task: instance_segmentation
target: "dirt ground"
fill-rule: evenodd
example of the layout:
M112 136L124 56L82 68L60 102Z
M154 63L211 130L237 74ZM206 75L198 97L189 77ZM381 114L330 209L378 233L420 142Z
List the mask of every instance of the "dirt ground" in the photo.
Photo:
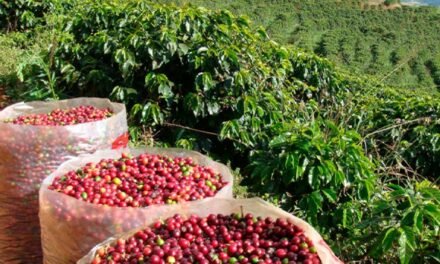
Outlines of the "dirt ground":
M370 7L370 8L374 6L382 6L382 8L387 10L389 9L393 9L402 7L403 4L397 4L399 3L389 5L387 6L384 5L385 0L370 0L367 2L362 2L361 4L361 8L365 8Z
M5 87L1 87L0 85L0 110L4 108L10 104L10 99L6 96L4 88Z

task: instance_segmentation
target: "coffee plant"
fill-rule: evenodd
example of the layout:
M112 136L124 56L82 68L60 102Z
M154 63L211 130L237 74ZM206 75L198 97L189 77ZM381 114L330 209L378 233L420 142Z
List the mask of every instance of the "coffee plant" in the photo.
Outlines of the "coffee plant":
M0 3L0 30L12 31L33 27L38 24L44 21L43 15L48 11L51 6L51 1L43 0L2 0Z
M440 103L439 99L423 92L401 91L380 86L380 89L368 91L364 88L355 94L356 98L350 123L358 129L363 136L369 152L387 168L386 173L392 172L397 174L419 178L423 175L433 181L438 179L437 173L440 169L440 125L439 121Z
M252 183L266 192L272 193L272 197L281 196L294 197L293 201L298 201L294 206L302 210L298 213L305 212L305 216L313 225L324 228L335 224L330 219L332 210L336 208L336 204L342 202L349 196L357 199L368 200L375 190L375 183L374 166L364 154L360 144L360 137L355 131L345 131L329 121L316 120L312 122L286 124L270 142L267 149L253 151L251 155L252 162L249 166Z
M440 259L440 248L437 242L440 235L439 224L440 226L440 190L435 185L428 181L424 181L417 183L408 183L403 186L392 184L386 184L384 190L375 195L371 203L366 206L367 210L363 220L353 227L351 231L354 239L358 241L358 245L364 245L367 253L385 262L395 259L399 259L401 263L437 263Z

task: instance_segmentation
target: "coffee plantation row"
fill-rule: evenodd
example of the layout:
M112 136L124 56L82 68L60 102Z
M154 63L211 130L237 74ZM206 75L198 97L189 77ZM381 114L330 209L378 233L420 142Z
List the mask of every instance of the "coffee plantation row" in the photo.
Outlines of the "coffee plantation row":
M377 81L338 70L328 61L292 47L283 46L271 41L263 29L253 27L246 18L234 16L229 11L212 11L190 6L178 7L143 1L116 1L83 1L79 7L74 1L61 5L54 5L51 14L42 18L50 44L37 54L38 59L18 61L17 81L8 82L10 87L24 92L26 100L88 96L108 97L125 104L129 113L130 134L133 144L149 144L157 146L175 146L198 150L229 164L240 174L248 195L257 194L309 221L321 233L337 255L346 260L367 260L409 263L434 262L440 260L438 240L440 219L440 193L437 183L440 160L440 98L417 91L401 90L386 86ZM38 25L24 33L35 37L40 29Z

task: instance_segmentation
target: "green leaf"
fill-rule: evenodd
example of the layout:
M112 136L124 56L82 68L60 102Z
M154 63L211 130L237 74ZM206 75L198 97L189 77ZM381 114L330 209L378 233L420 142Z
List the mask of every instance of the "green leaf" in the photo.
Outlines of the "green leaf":
M406 241L411 251L413 251L415 250L417 245L416 244L416 240L414 232L411 227L407 226L403 226L400 231L401 233L403 229L404 234L405 232L406 237Z
M393 243L397 238L399 235L399 233L397 229L393 227L386 230L386 231L381 242L381 251L383 252L387 252L391 247Z
M388 209L392 206L388 201L382 200L377 200L373 206L374 214L379 214Z
M140 43L140 39L138 35L133 35L130 39L130 44L136 49L138 48ZM107 45L107 42L106 43Z
M119 65L122 72L124 78L128 77L129 75L133 74L133 69L136 64L134 54L130 51L124 48L121 48L116 51L114 56L115 60Z
M208 49L207 47L200 47L197 51L198 54L203 53L209 50Z
M313 169L310 169L308 175L308 182L310 186L311 186L313 190L315 190L319 189L320 185L320 179L321 179L319 170L316 170L314 166ZM296 170L296 177L299 177L300 175Z
M304 196L301 200L300 204L303 208L308 210L307 214L311 216L316 218L317 213L322 210L322 206L323 198L319 192L320 191L315 191L308 195Z
M189 50L189 47L185 44L181 43L177 45L179 46L178 47L179 55L182 56L187 54Z
M231 49L227 49L226 52L226 53L228 57L232 62L233 64L238 65L239 65L238 57L236 53L236 52Z
M424 212L437 224L435 225L440 225L440 211L439 207L431 203L424 206Z
M346 178L344 173L340 170L338 170L334 176L334 179L335 185L339 185L339 184L343 183Z
M173 93L171 88L169 84L167 83L161 83L158 88L158 92L165 98L169 98L173 96Z
M419 211L421 210L415 210L413 222L414 224L414 229L419 233L421 233L423 229L423 214Z
M155 82L156 76L157 75L153 72L149 72L145 77L145 85L146 87L151 86L153 86Z
M375 178L373 177L371 177L364 180L362 180L359 189L359 197L365 200L369 200L372 195L374 191L375 187Z
M136 90L132 88L119 86L115 86L110 96L114 97L118 100L122 101L126 101L126 99L135 95L138 93L137 90Z
M311 200L310 198L311 203L310 203L314 209L312 210L316 213L322 209L322 206L323 198L319 192L320 191L314 191L316 192L312 192L310 196Z
M330 202L335 203L336 203L337 199L337 194L335 190L333 189L323 189L322 192L327 198Z
M406 195L406 190L402 187L398 185L394 184L389 184L388 187L394 190L390 192L390 196L395 199L401 198L402 196Z
M327 168L330 173L331 171L332 176L337 170L337 169L334 163L332 162L334 161L328 160L324 160L324 164Z
M239 133L241 141L241 142L247 145L248 146L252 146L253 144L249 136L249 133L245 132L247 131L242 130L241 129Z
M287 134L282 134L272 139L269 143L269 147L272 148L276 148L280 147L285 146L288 139L290 135L290 133L285 133Z
M195 117L202 116L205 114L203 101L201 97L194 93L188 93L184 98L184 106L187 111L192 111Z
M253 114L255 114L257 109L257 104L255 98L250 96L245 96L244 101L244 113L251 112Z
M405 190L402 186L395 184L388 184L388 187L394 190L404 191L402 192L406 191Z
M160 110L160 107L156 104L150 103L146 103L142 109L141 122L145 123L151 120L152 119L153 121L153 125L157 124L161 124L163 121L163 115Z
M403 264L408 264L410 261L412 257L415 247L415 240L414 235L412 231L409 227L405 227L403 228L399 228L400 235L399 240L399 255L400 263Z
M208 72L201 72L203 73L199 73L196 78L196 85L198 90L201 91L207 92L208 91L215 87L215 86L210 73Z
M220 132L220 137L221 139L230 138L234 138L237 136L239 136L239 125L237 121L235 120L230 120L232 121L228 121L224 122L222 128Z
M410 226L414 224L413 221L415 217L415 211L409 210L407 210L404 214L401 221L401 225L404 226Z
M348 209L344 208L342 214L342 224L344 228L347 227L347 210Z
M208 101L207 104L207 109L209 114L212 115L218 114L220 109L220 105L216 102L212 102Z
M141 121L142 123L146 123L150 117L151 113L151 103L146 103L148 104L145 104L142 110L141 117Z
M251 129L253 133L255 133L261 130L261 125L262 123L260 119L256 117L255 117L251 119Z
M130 115L130 116L134 117L135 116L142 110L142 105L140 104L136 104L131 108Z
M436 189L437 188L427 187L422 187L424 188L420 188L419 190L422 195L427 198L431 198L435 200L438 203L440 203L440 190Z
M293 153L288 153L285 159L285 163L284 165L285 171L283 175L283 183L287 185L288 184L292 183L292 182L297 180L294 173L295 169L298 165L299 161L299 159L297 155Z
M152 104L151 107L151 113L155 124L161 124L163 121L163 115L160 110L159 106L156 104Z
M130 60L128 60L124 62L122 66L122 72L124 77L126 77L132 74L132 71L135 65L134 61Z

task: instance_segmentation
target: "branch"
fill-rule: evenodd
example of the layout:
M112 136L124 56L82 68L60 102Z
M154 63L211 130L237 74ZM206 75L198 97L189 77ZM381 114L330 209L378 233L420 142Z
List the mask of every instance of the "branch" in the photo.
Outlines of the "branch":
M380 133L385 132L394 128L412 124L421 122L422 121L428 121L429 124L431 122L431 118L429 117L422 117L416 119L407 121L397 124L384 127L366 135L365 137L364 135L364 140L367 138Z
M209 135L214 136L221 136L217 133L216 133L208 131L197 129L185 126L178 124L170 123L166 122L162 123L166 126L172 127L176 127L192 131Z
M176 127L200 133L205 134L212 136L220 137L220 134L214 132L197 129L177 124L165 122L162 124L169 127ZM245 146L248 146L239 140L231 138L225 138L230 140L241 144Z

